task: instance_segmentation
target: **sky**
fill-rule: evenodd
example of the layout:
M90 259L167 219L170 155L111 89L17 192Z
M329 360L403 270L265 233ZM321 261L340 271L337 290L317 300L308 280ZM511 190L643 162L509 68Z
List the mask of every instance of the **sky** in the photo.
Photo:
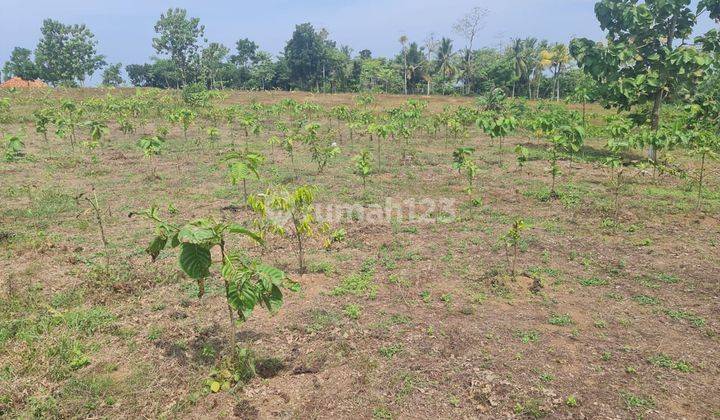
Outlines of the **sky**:
M0 0L0 63L5 63L15 45L34 49L40 35L40 28L44 18L52 18L67 24L85 23L98 39L98 52L106 56L107 63L145 63L154 53L151 40L154 35L153 27L161 13L171 7L186 8L190 16L198 17L206 28L206 38L211 42L220 42L233 49L236 40L247 37L260 45L261 49L276 54L282 51L296 24L307 22L329 31L330 37L341 45L348 45L356 52L368 48L376 56L393 56L400 50L399 37L404 34L421 44L432 32L438 37L446 36L456 39L456 48L462 47L462 42L452 31L453 24L473 7L478 6L488 9L490 13L475 46L501 47L511 38L531 36L555 42L567 42L574 37L603 38L594 15L594 0L262 0L174 0Z

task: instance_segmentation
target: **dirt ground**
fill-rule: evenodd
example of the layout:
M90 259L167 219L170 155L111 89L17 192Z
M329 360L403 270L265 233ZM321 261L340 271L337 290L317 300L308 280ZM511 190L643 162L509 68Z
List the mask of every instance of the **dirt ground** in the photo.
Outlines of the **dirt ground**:
M548 199L549 176L543 145L522 131L498 146L475 128L460 143L477 148L474 155L480 169L473 194L466 193L466 180L452 168L451 150L458 146L418 131L411 142L414 158L402 160L401 141L383 143L383 170L369 177L366 192L352 170L351 158L363 148L377 148L367 137L350 139L347 131L337 140L342 152L320 175L303 145L297 148L294 163L281 151L268 145L273 123L259 136L249 137L251 148L269 156L260 181L250 181L247 188L254 194L273 182L318 185L317 209L343 204L371 205L414 200L429 220L368 221L349 215L331 227L345 229L346 237L326 251L318 238L308 246L308 274L299 275L293 242L275 237L264 251L255 245L248 251L280 267L303 286L300 292L287 294L284 306L275 317L259 310L238 329L238 341L255 353L258 376L225 392L211 393L206 382L221 365L228 341L227 310L219 278L209 279L206 297L197 300L197 286L178 270L176 251L165 251L155 263L143 252L153 235L151 223L128 214L156 204L171 221L208 216L245 223L254 216L242 205L242 191L229 183L222 157L232 143L245 144L244 135L235 139L225 124L218 125L222 138L214 144L205 140L210 121L198 120L189 130L190 141L184 142L180 128L172 127L166 149L159 157L144 157L135 140L167 122L154 119L136 133L126 136L113 122L101 146L90 151L50 135L46 144L29 120L0 125L2 133L25 131L28 159L0 166L0 417L15 418L465 418L720 418L720 201L718 164L711 162L703 211L695 211L695 193L686 179L628 169L619 221L613 221L609 174L598 162L604 139L588 139L585 149L572 160L562 160L558 200ZM325 107L354 103L354 96L278 92L264 93L233 92L221 104L276 103L286 97L316 102ZM16 111L26 116L42 102L70 96L77 99L133 92L88 90L12 93ZM508 275L502 238L517 218L525 220L515 279ZM73 198L94 190L99 199L110 249L111 272L103 271L103 248L94 217L86 202ZM446 106L472 105L470 98L428 98L432 113ZM519 168L512 147L524 143L531 151L531 161ZM401 105L407 98L387 95L374 104L377 111ZM681 164L694 165L680 150L671 154ZM232 247L251 246L236 240Z

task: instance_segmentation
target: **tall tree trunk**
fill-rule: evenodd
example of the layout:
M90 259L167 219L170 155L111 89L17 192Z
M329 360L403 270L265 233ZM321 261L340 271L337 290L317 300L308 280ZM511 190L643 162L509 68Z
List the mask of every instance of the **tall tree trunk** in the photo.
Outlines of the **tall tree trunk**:
M663 91L664 86L661 85L655 95L651 119L651 130L656 133L659 128L660 122L660 113L663 101ZM677 22L677 17L674 15L669 30L666 45L668 50L672 51ZM656 162L657 158L657 151L653 145L651 145L648 150L648 157L652 162Z
M661 86L656 93L654 100L651 118L651 129L654 133L659 129L660 119L660 112L662 104L663 98L663 90ZM657 158L657 151L653 145L650 145L648 152L648 157L652 162L656 162Z

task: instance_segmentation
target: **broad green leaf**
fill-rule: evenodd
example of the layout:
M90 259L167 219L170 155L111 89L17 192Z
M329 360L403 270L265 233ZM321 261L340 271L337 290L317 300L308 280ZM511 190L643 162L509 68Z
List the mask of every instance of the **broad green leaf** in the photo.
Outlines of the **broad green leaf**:
M227 231L238 234L244 235L249 237L262 245L264 242L260 236L250 230L246 228L241 225L234 223L227 225Z
M188 224L181 229L178 234L178 240L183 243L200 244L207 243L213 241L216 237L215 232L210 228L197 226L192 224Z
M187 275L194 279L200 279L208 276L211 263L211 256L210 249L203 246L190 243L183 243L181 246L181 252L179 258L179 262L182 269Z

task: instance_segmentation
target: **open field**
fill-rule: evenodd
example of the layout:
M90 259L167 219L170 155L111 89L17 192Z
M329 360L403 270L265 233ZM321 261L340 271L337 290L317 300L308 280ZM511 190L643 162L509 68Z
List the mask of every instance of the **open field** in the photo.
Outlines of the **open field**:
M122 133L118 121L135 90L1 91L11 104L0 133L26 133L23 157L0 166L0 417L15 418L168 418L476 418L480 417L625 418L711 418L720 416L720 221L720 165L708 161L702 209L697 210L694 178L627 167L617 220L609 170L599 162L607 156L601 132L604 110L591 105L588 135L580 152L561 156L556 200L550 192L547 144L523 125L500 143L471 123L455 138L416 127L406 143L399 137L379 140L328 112L339 105L358 110L357 96L277 92L261 93L230 92L199 108L185 140L181 125L168 123L164 111L184 106L178 92L141 91L151 110L130 116L135 132ZM164 250L153 264L145 251L155 229L148 219L127 216L156 204L164 218L178 223L208 216L249 226L259 216L244 204L242 185L231 185L223 157L231 148L260 152L267 157L256 178L247 179L247 191L254 195L272 185L315 185L317 213L334 206L355 205L356 209L331 222L330 231L345 230L326 250L320 230L306 244L307 273L300 274L294 241L268 233L265 248L234 236L229 245L280 268L302 288L285 294L285 302L275 317L258 308L237 330L238 345L254 353L255 375L214 393L209 384L221 369L246 372L229 353L226 297L217 267L213 267L203 299L198 299L198 284L179 270L176 250ZM88 128L78 129L76 146L48 131L48 141L35 131L33 112L69 99L88 108L82 119L103 119L109 127L97 144L88 141ZM267 144L272 136L283 137L275 122L293 123L304 119L334 129L339 152L320 174L306 144L295 143L292 159L279 145ZM453 150L462 145L476 148L472 155L478 170L469 192L466 177L453 167ZM471 98L430 97L423 116L477 107ZM259 117L261 132L246 136L237 121L228 124L221 111L231 106ZM413 203L421 219L369 217L390 198L393 203ZM526 225L517 242L516 276L510 275L506 234L518 218ZM405 104L407 96L380 96L365 108L376 117ZM170 130L159 155L145 157L136 140L163 131ZM353 157L365 148L374 153L366 188L353 170ZM699 161L679 149L662 154L689 175L698 168ZM95 193L109 247L105 250L91 205L77 195ZM287 99L320 105L291 112L292 103L274 114L269 109ZM527 161L520 168L513 150L518 143L527 147ZM218 139L208 140L209 127L216 127ZM642 151L635 150L628 157L641 160ZM529 119L538 104L527 104Z

